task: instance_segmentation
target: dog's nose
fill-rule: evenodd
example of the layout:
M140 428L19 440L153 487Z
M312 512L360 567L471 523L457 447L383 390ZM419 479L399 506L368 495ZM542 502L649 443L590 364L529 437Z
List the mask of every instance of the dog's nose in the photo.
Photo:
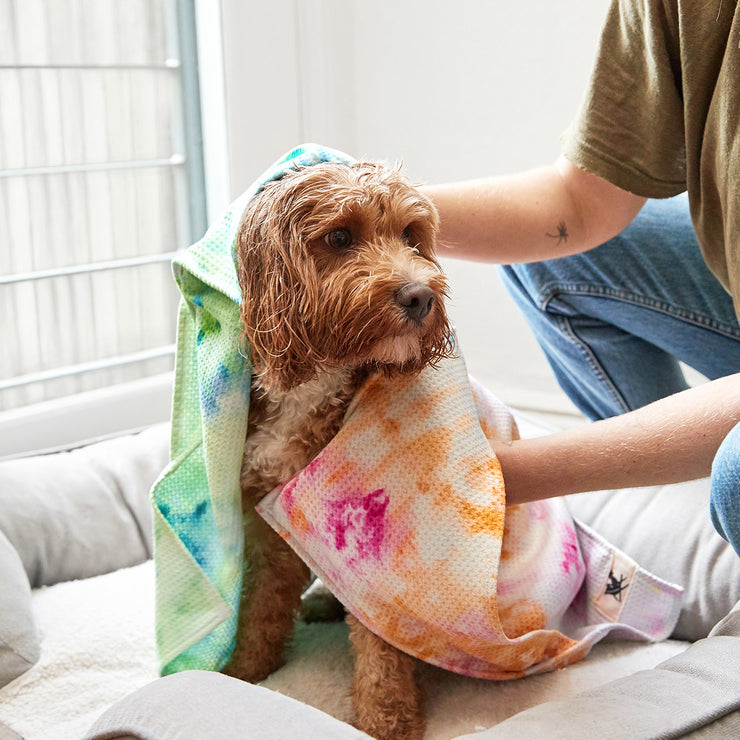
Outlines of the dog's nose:
M428 286L418 283L409 283L398 290L395 295L395 299L398 305L402 307L408 318L416 322L421 322L431 311L434 300L434 293Z

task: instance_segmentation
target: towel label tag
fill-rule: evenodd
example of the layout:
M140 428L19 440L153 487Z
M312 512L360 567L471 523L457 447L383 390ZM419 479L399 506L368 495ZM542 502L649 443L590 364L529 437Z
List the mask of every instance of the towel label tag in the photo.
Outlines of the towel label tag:
M594 601L595 608L607 619L612 622L618 622L622 610L629 596L630 588L636 571L638 567L634 561L621 551L614 549L612 561L601 591Z

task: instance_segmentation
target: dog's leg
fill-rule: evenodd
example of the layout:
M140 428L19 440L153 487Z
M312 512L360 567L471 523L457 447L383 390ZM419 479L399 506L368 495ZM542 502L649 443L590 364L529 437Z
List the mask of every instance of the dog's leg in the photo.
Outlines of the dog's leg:
M349 614L347 621L350 627L350 640L356 654L356 660L352 691L352 699L356 726L378 740L419 740L423 737L425 725L421 693L414 676L415 659L388 644L367 629Z
M282 538L273 531L255 512L245 520L245 546L247 561L250 565L245 574L246 587L243 591L239 614L235 649L223 672L253 683L263 680L282 664L284 644L292 634L295 615L301 604L301 594L310 574L309 570Z

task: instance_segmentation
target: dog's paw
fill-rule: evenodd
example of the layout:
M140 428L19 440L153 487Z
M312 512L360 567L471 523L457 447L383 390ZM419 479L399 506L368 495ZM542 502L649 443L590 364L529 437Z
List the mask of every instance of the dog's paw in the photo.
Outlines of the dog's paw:
M228 663L219 671L223 674L246 682L256 684L265 679L270 674L264 675L260 675L260 673L249 670L242 666Z
M256 684L262 681L283 665L282 655L258 650L251 652L245 650L233 655L220 672L226 675L251 683Z
M298 617L306 623L319 622L332 622L344 620L346 613L345 608L318 578L304 593L301 598L301 605Z
M407 707L400 705L386 707L387 714L383 716L366 716L355 719L354 726L377 740L423 740L425 732L425 721L423 715L413 710L409 712Z

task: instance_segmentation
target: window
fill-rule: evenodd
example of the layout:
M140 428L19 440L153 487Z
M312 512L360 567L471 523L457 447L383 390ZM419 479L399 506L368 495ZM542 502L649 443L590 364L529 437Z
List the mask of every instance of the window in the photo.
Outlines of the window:
M4 341L0 359L0 412L171 371L178 296L170 271L171 254L202 236L206 223L193 0L0 0L0 321Z

